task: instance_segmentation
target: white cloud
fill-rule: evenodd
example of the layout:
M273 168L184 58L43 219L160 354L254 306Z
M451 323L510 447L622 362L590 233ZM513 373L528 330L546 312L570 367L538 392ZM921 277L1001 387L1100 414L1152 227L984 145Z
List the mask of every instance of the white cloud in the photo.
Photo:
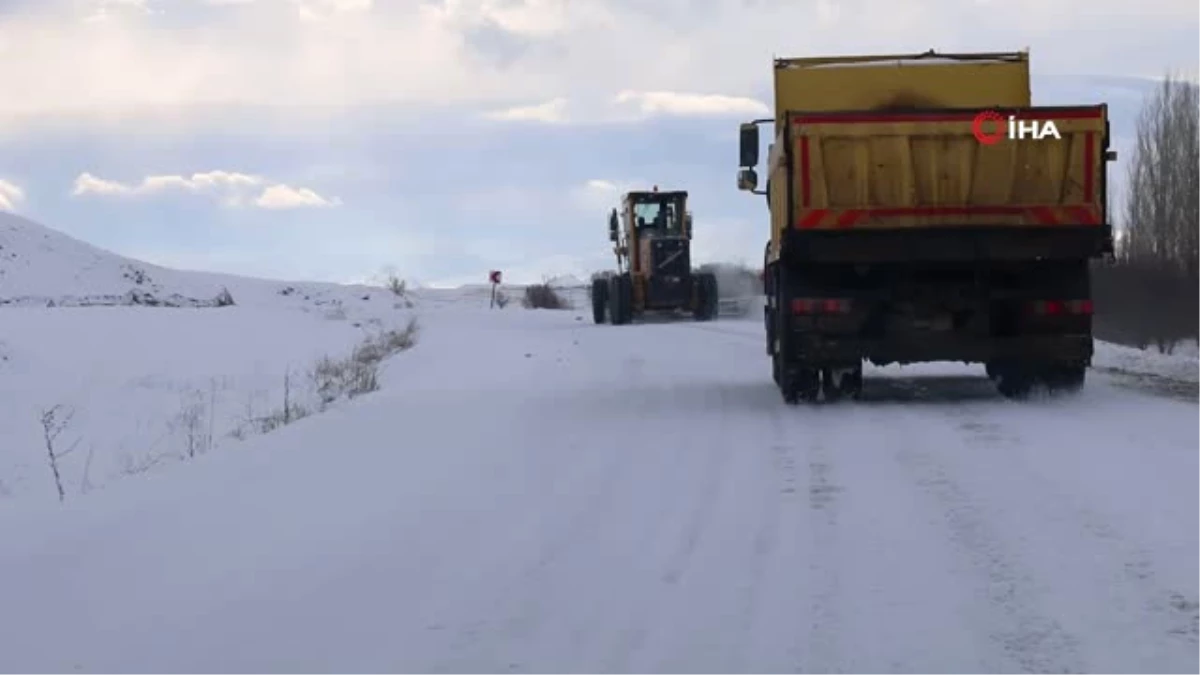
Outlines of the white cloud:
M371 10L373 6L373 0L293 0L297 7L298 14L301 19L307 21L320 21L334 18L339 15L355 12L366 12Z
M766 115L770 114L770 109L765 103L751 98L711 94L701 94L666 91L636 91L626 90L618 93L613 102L618 105L633 104L642 115L703 116L743 116Z
M610 209L618 206L621 193L636 189L637 183L596 178L588 180L582 184L571 189L570 194L575 204L583 210L597 212L598 218Z
M19 203L23 202L25 197L24 191L14 183L0 178L0 210L7 211L14 211Z
M296 188L283 184L268 186L254 201L255 205L261 208L274 210L313 207L332 207L340 204L340 200L335 199L331 201L325 198L308 188Z
M616 183L602 179L590 179L584 183L584 189L588 191L607 194L616 193L619 189Z
M491 112L485 114L486 118L499 121L538 122L556 124L565 123L567 119L567 102L565 98L558 98L540 104L514 107Z
M240 206L251 205L266 209L337 206L341 203L339 199L328 199L307 188L297 188L284 184L271 182L260 176L242 173L216 170L184 176L180 175L152 175L144 177L140 182L131 184L98 177L86 172L78 176L73 185L72 196L134 196L149 195L170 191L178 191L213 197L226 206Z
M900 9L884 0L819 0L815 3L758 0L749 12L744 0L664 0L652 3L627 0L446 0L439 2L344 0L97 0L40 0L0 21L0 122L36 122L62 115L81 121L153 113L196 121L212 120L214 106L259 105L294 113L307 106L346 107L375 104L493 107L514 100L544 101L549 92L571 101L596 100L629 91L627 104L659 114L723 114L760 109L751 101L769 86L773 56L786 55L921 51L933 46L941 50L1014 49L1033 44L1033 68L1039 72L1155 75L1170 67L1195 67L1195 28L1200 12L1194 0L1143 0L1132 15L1126 0L1018 0L997 11L993 5L942 0L914 0ZM532 119L555 120L564 112L550 105ZM504 59L488 55L492 39L504 43ZM669 92L721 92L722 98ZM105 12L104 21L86 21L97 8ZM986 25L986 45L978 42L981 25ZM198 4L209 4L208 11L193 12Z

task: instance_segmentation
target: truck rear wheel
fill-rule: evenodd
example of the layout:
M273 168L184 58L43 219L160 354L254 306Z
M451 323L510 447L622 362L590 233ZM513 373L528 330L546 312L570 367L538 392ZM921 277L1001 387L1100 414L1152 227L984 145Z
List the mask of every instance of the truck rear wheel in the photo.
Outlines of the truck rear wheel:
M1075 364L1059 364L1047 368L1043 378L1050 392L1073 394L1083 389L1086 377L1086 366Z
M1031 392L1037 379L1033 370L1027 366L1019 363L992 364L993 379L999 392L1007 398L1018 400L1027 398Z
M784 367L781 372L779 385L785 402L791 405L795 405L801 402L808 402L815 401L819 396L821 380L819 369L807 367Z
M826 401L837 401L845 398L856 399L860 398L863 385L863 367L859 363L856 367L830 368L822 368L822 389Z
M601 278L597 278L592 281L591 298L593 311L594 323L599 324L604 323L608 301L608 284L607 279Z

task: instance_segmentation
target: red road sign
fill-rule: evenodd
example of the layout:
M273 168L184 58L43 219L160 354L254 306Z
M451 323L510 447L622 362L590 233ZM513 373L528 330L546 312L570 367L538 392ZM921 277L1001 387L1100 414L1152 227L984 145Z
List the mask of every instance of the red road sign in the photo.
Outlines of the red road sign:
M495 284L501 284L501 271L497 270L492 270L494 271L490 271L489 276L490 283Z

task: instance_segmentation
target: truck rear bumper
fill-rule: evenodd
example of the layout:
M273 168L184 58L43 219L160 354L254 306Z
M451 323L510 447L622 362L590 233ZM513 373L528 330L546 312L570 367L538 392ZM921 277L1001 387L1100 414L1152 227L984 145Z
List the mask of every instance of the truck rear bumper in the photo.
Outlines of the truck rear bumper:
M923 333L910 336L893 336L885 340L873 340L806 333L797 333L793 337L797 356L804 361L824 363L856 363L866 359L878 365L942 361L977 363L1002 360L1017 360L1025 362L1044 362L1089 364L1093 353L1093 338L1089 335L1033 335L998 338L975 338L949 334Z
M788 230L783 237L782 259L826 263L996 261L1026 261L1054 259L1082 259L1098 257L1112 250L1111 227L1102 225L1070 225L1072 226L937 227L919 228L825 230Z

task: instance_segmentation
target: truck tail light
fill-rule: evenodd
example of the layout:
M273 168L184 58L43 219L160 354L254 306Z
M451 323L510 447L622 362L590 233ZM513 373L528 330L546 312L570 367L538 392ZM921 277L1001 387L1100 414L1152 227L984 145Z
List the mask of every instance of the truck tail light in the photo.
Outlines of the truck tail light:
M849 299L841 298L797 298L792 300L791 307L794 314L808 315L817 314L848 314L851 309L851 303Z
M1077 315L1093 315L1093 302L1089 299L1081 299L1079 300L1043 300L1035 301L1030 304L1030 312L1035 315L1042 316Z

